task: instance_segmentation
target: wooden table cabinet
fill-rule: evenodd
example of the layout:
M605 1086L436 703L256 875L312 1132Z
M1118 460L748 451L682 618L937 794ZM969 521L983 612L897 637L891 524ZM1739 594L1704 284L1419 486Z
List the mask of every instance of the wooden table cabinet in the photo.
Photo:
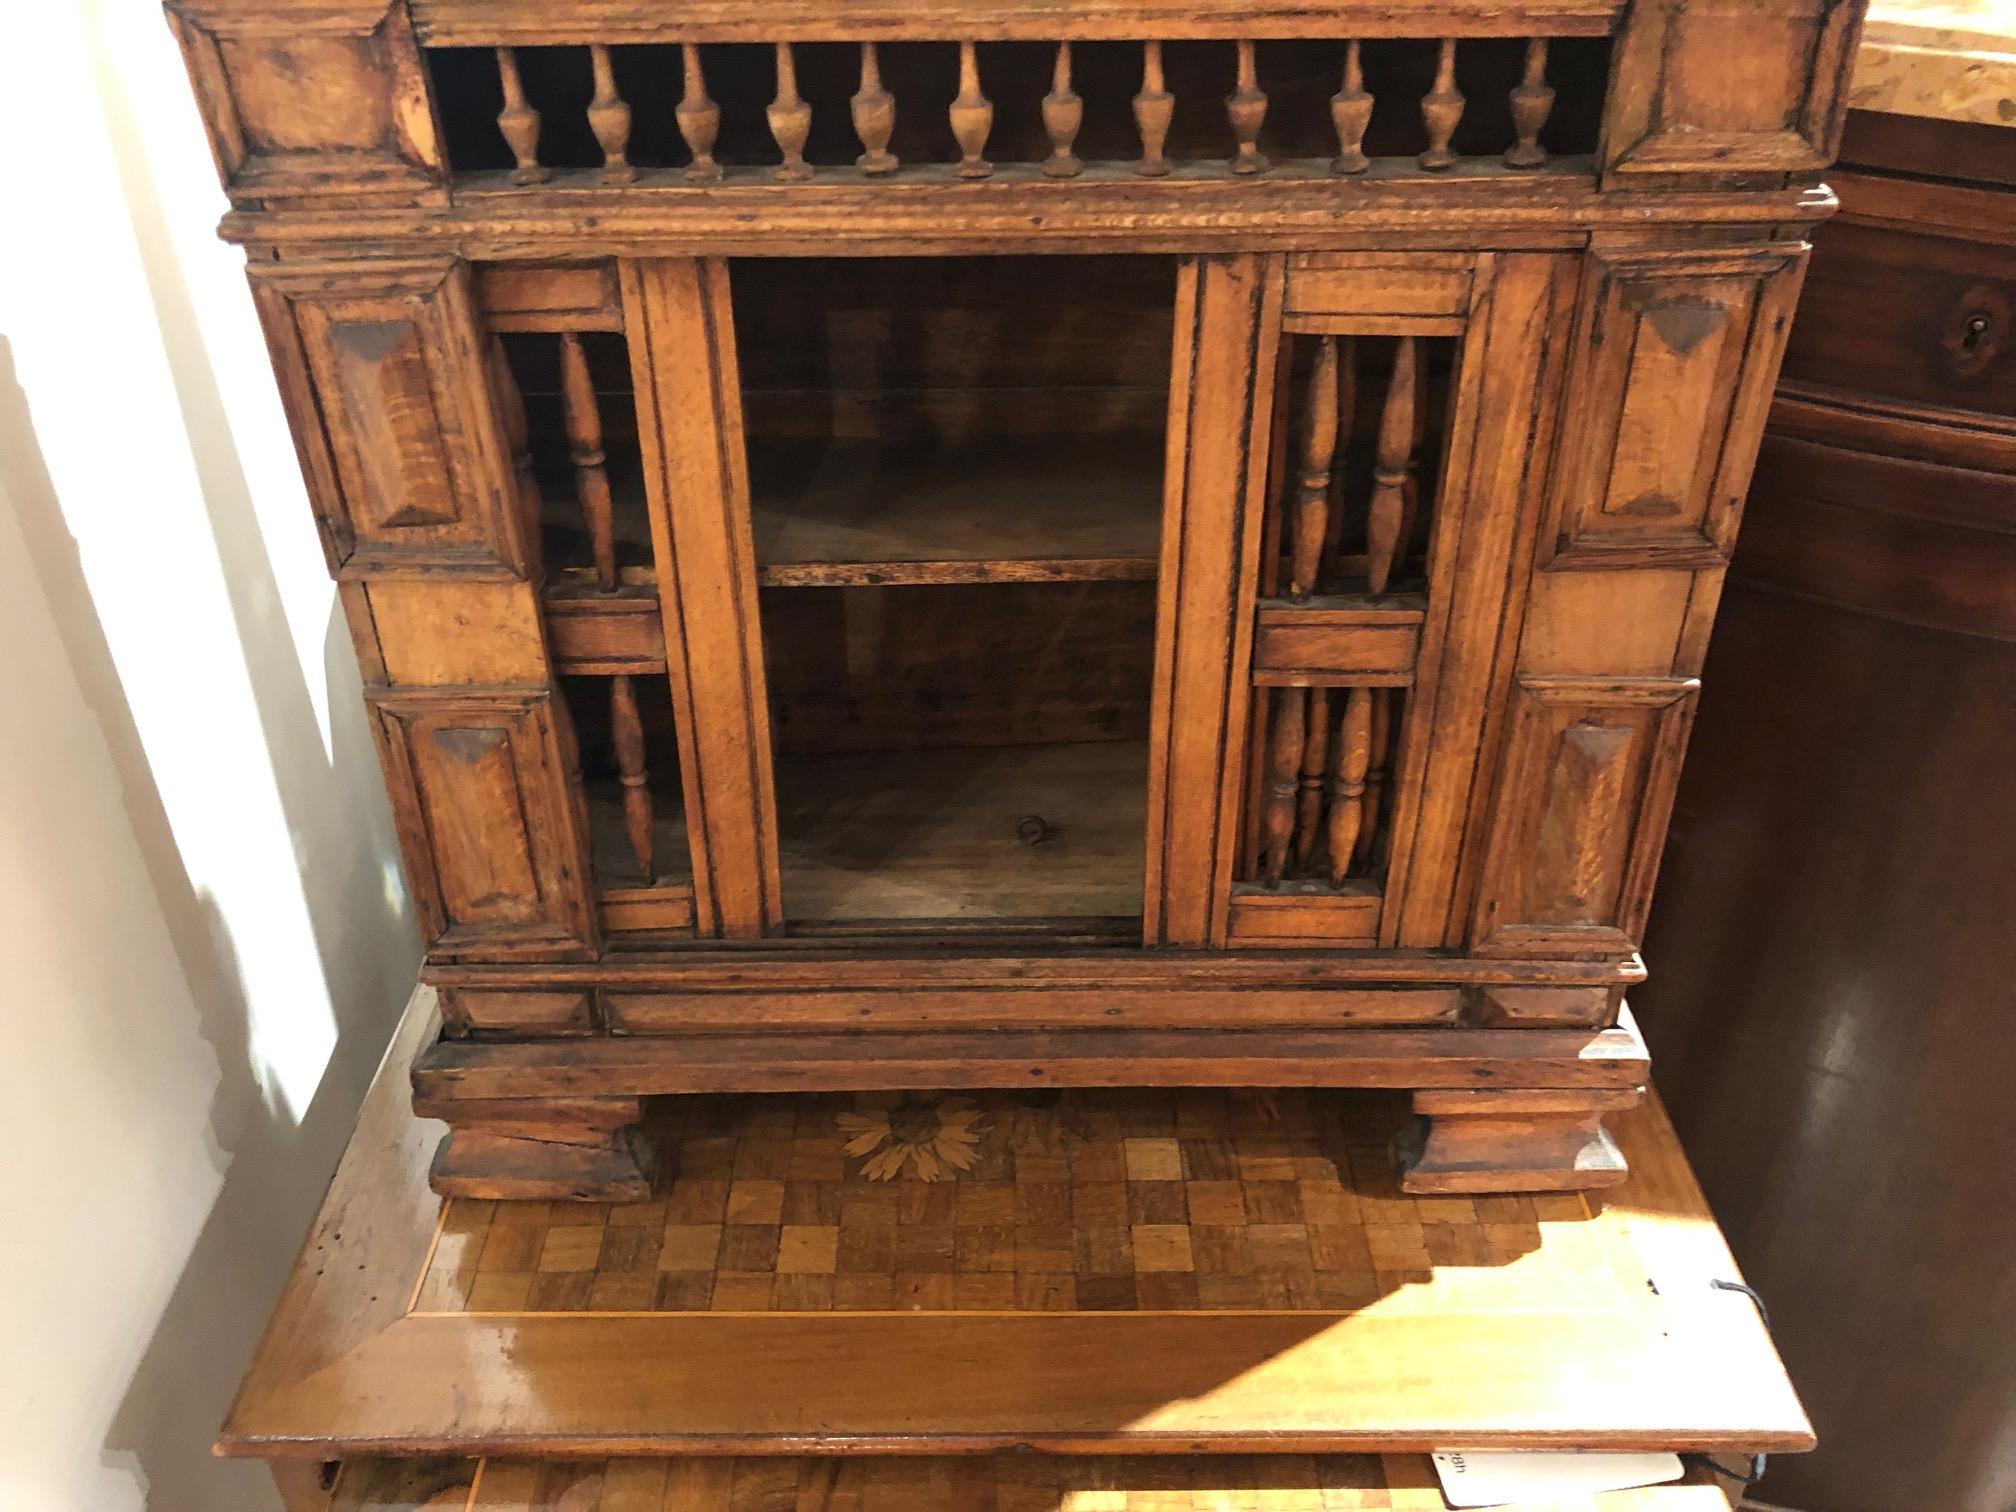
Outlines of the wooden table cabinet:
M1616 1182L1624 1166L1598 1120L1640 1096L1647 1060L1623 1007L1717 598L1838 130L1858 0L1334 0L1279 6L1220 0L646 3L635 0L172 0L317 513L353 633L446 1029L414 1068L419 1110L452 1126L433 1178L443 1194L610 1199L649 1189L643 1099L677 1092L1134 1085L1388 1086L1413 1090L1419 1120L1403 1151L1410 1191L1545 1190Z

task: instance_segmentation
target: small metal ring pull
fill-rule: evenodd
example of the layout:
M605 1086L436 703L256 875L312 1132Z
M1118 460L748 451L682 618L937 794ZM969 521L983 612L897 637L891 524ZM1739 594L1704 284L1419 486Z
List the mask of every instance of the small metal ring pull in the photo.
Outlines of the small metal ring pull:
M1053 826L1040 815L1030 814L1021 817L1016 824L1016 836L1023 844L1033 846L1043 844L1055 834Z

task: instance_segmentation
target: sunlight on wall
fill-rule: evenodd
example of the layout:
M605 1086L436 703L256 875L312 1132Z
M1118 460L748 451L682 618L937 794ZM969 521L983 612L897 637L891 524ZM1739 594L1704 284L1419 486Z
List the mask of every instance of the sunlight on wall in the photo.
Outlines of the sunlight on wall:
M27 67L0 94L0 133L18 145L0 248L0 953L8 962L9 1045L0 1076L0 1204L34 1222L0 1224L0 1376L15 1386L0 1422L0 1508L55 1512L273 1512L264 1472L214 1460L207 1450L414 976L417 947L346 632L310 516L238 252L213 235L224 205L180 58L156 0L84 0L8 15L7 37Z
M215 241L211 228L224 208L185 79L158 18L147 28L101 15L85 45L106 117L96 135L87 116L68 137L61 265L43 272L77 296L27 300L8 320L17 371L48 473L75 539L84 576L191 884L213 898L253 1012L252 1045L270 1093L297 1117L313 1095L335 1039L330 1004L310 926L291 826L283 809L247 659L286 655L313 709L325 763L330 758L328 693L320 645L333 603L243 281L241 254ZM212 522L210 494L221 489L242 496L241 519L257 531L226 539ZM90 309L89 338L81 339L77 310Z

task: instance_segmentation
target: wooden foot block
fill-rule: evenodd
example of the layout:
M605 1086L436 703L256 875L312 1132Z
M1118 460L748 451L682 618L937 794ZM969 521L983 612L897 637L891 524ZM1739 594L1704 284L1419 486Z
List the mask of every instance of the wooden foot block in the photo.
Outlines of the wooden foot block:
M1600 1122L1605 1113L1633 1106L1643 1090L1577 1090L1433 1090L1414 1093L1415 1124L1395 1142L1402 1189L1410 1193L1499 1193L1583 1190L1616 1185L1629 1174L1622 1153Z
M650 1197L657 1164L656 1149L639 1130L645 1101L638 1098L510 1099L419 1098L413 1104L416 1115L444 1120L451 1125L430 1169L430 1186L443 1197L630 1202Z

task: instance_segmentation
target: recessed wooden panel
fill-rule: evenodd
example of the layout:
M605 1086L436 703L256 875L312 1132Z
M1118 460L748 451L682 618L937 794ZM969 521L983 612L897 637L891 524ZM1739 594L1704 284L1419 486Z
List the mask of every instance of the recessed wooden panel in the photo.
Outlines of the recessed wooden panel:
M597 675L661 672L665 669L664 627L658 597L584 594L575 595L549 595L544 602L551 652L556 669L569 673Z
M1381 318L1398 318L1388 333L1453 334L1461 331L1459 317L1469 309L1476 258L1469 253L1302 253L1289 260L1283 313L1290 329L1325 330L1328 322L1341 322L1337 329L1351 333L1377 333L1388 329L1377 324Z
M587 861L577 808L567 785L561 734L548 694L529 693L456 695L378 694L371 699L376 729L409 871L409 880L430 946L442 954L469 952L521 958L574 959L592 955L593 917L586 889Z
M1472 931L1473 949L1479 954L1557 956L1626 954L1636 949L1698 684L1692 679L1524 678L1515 690L1511 727Z
M1645 0L1634 6L1618 52L1617 70L1632 86L1613 90L1605 125L1607 174L1626 181L1657 175L1753 175L1815 172L1825 167L1837 150L1847 103L1846 91L1864 8L1853 0Z
M1804 260L1802 246L1710 251L1659 252L1598 249L1591 254L1578 330L1578 366L1571 382L1541 562L1559 567L1700 566L1726 562L1756 451Z
M1339 683L1399 685L1411 681L1419 650L1422 617L1418 610L1324 608L1266 604L1259 610L1254 657L1254 681L1262 685Z
M466 267L458 262L429 261L308 267L253 266L251 274L332 569L342 575L447 568L489 575L522 575L524 552L514 508L512 479L477 344Z
M489 263L476 268L475 291L487 328L493 331L622 331L624 322L614 263L605 262L584 263Z
M1256 887L1237 889L1232 899L1227 945L1252 948L1368 948L1376 945L1382 900L1376 885L1353 881L1342 891L1317 890L1316 884L1265 892ZM1446 1013L1453 1004L1437 1005Z
M404 5L390 0L315 0L258 14L220 0L174 0L167 9L204 111L219 172L234 203L249 208L340 198L415 204L446 203L444 167L420 62Z
M592 1032L594 1025L590 993L582 990L555 991L466 989L443 993L443 1019L466 1030L545 1034L579 1034Z

